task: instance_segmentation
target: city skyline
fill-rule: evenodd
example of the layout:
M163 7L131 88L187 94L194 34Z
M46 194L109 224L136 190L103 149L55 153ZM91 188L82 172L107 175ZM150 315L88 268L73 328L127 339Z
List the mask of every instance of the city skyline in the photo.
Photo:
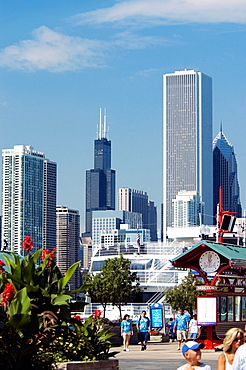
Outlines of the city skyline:
M146 191L157 206L160 220L160 204L162 200L162 75L185 68L202 71L213 78L213 138L217 134L221 120L227 136L234 144L237 155L238 171L242 205L246 207L246 175L244 169L244 152L245 118L246 73L244 69L245 51L242 46L245 42L246 5L241 2L217 1L204 5L202 1L192 4L187 0L180 7L176 0L147 2L143 0L116 1L108 0L100 2L94 0L82 3L61 1L33 3L23 0L21 5L15 0L2 3L0 30L0 115L1 129L0 146L2 150L19 144L31 145L36 149L44 152L58 164L58 203L80 211L82 227L84 223L85 197L85 172L93 166L93 141L95 137L99 108L106 107L108 116L109 137L112 142L112 166L117 172L117 188L128 187Z

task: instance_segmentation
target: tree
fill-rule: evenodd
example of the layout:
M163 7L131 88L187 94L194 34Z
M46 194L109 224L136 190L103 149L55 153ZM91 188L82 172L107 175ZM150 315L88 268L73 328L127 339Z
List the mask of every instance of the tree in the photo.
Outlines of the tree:
M104 317L107 303L112 303L112 305L118 307L120 314L120 318L122 318L121 307L125 305L131 301L139 290L139 286L137 274L130 271L130 260L126 259L122 256L105 260L104 264L100 273L94 276L91 274L87 274L84 281L85 284L91 284L91 287L88 288L88 292L93 301L97 301L102 304L104 311Z
M110 286L107 282L107 281L101 272L96 275L89 273L84 276L84 283L87 287L86 291L87 290L88 294L93 302L99 302L103 307L103 317L105 318L106 307L109 302L109 290Z
M193 284L194 278L193 280L193 276L190 272L182 281L179 285L172 287L168 288L165 294L165 300L173 309L177 310L180 308L186 310L192 315L194 310L196 310L196 300L197 296L201 296L205 295L205 292L197 291L195 286Z

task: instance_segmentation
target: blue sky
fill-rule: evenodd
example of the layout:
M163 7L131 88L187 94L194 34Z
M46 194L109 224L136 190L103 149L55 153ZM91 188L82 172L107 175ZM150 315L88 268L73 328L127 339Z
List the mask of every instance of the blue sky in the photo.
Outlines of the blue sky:
M109 137L112 141L112 166L117 172L117 187L128 187L146 191L159 207L162 199L162 74L182 69L196 69L210 75L213 80L213 117L214 137L218 131L222 120L224 133L234 146L237 155L242 204L246 207L245 139L246 135L246 68L246 0L117 0L36 0L0 0L0 121L1 125L0 150L19 144L32 145L36 150L44 152L48 159L58 162L58 204L80 210L82 226L84 222L85 170L93 167L93 148L99 117L99 107L107 108L107 121L109 128Z

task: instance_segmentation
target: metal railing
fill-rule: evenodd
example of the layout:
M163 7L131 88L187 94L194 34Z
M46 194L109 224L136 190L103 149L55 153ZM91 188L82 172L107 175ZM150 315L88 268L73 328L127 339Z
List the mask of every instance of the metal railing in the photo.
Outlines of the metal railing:
M127 305L122 306L121 311L122 309L122 316L123 318L125 314L128 314L133 321L134 323L140 316L142 311L144 310L146 311L148 316L150 315L149 311L149 307L153 302L149 303L130 303ZM112 304L107 304L105 317L112 321L117 320L119 320L120 316L119 315L119 310L116 306L112 306ZM103 308L101 304L97 303L90 303L85 306L84 314L83 312L82 317L83 315L85 319L86 318L93 314L95 310L99 310L103 312ZM166 317L171 317L172 313L172 309L171 308L168 304L164 304L165 314Z

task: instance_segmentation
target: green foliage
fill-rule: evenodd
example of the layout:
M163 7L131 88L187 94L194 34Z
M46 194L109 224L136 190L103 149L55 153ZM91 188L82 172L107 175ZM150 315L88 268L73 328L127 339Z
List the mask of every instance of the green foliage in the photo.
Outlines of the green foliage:
M187 277L185 277L179 285L172 287L168 288L165 293L165 301L175 310L179 310L177 309L181 308L188 311L191 315L193 314L193 310L196 310L196 300L197 296L202 296L206 293L197 291L195 286L193 286L193 276L190 272Z
M91 287L88 289L88 293L92 300L101 303L104 309L104 318L105 316L105 311L107 303L111 303L115 306L119 308L120 314L120 318L122 318L121 311L121 306L125 305L131 301L139 290L138 278L136 273L131 273L130 268L130 260L126 259L122 256L105 260L104 264L100 273L96 275L87 274L84 281L86 283L90 283Z
M72 264L64 277L48 253L42 255L42 261L38 264L42 250L29 254L22 259L12 253L4 253L4 260L8 272L0 269L0 292L1 296L0 317L0 368L17 370L18 369L52 369L54 363L60 359L65 361L98 359L111 357L109 353L110 343L108 339L110 335L106 333L98 323L91 318L87 320L84 326L69 327L72 320L70 302L71 294L85 289L85 285L73 291L68 291L67 286L79 263Z
M75 323L72 327L65 326L56 328L56 330L51 333L48 339L42 343L36 356L35 362L39 363L41 359L49 358L54 362L85 361L91 361L103 359L107 359L114 356L117 352L109 352L111 345L109 338L114 334L108 333L109 329L102 327L102 319L96 318L96 319L91 316L87 319L83 325L79 325Z

